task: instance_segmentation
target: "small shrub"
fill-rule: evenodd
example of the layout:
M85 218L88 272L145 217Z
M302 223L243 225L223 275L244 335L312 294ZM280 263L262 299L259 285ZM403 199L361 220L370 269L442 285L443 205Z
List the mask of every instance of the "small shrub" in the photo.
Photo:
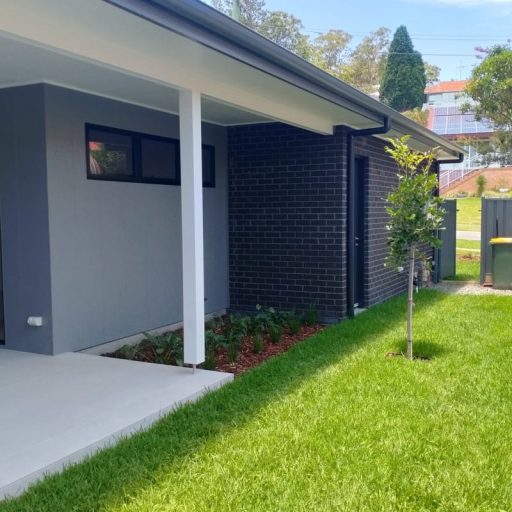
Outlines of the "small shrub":
M310 326L315 325L318 323L319 316L318 314L318 310L312 305L310 305L306 311L304 315L304 322L305 324Z
M216 368L217 364L216 362L215 351L217 347L223 345L225 340L224 336L216 333L208 329L205 333L205 361L203 364L203 368L208 370L212 370Z
M283 333L283 329L282 326L278 325L272 325L268 332L272 343L276 344L280 342Z
M174 332L168 332L156 338L156 341L152 342L153 344L155 355L155 362L161 364L175 364L182 367L184 363L183 346L183 342L180 336Z
M482 197L482 196L485 191L487 181L484 175L479 175L476 180L477 188L476 196L478 197Z
M262 333L260 332L256 332L253 337L252 342L252 349L253 353L258 354L262 352L264 350L265 346L264 337Z
M258 312L253 320L256 326L256 330L259 330L263 332L269 332L272 327L276 325L285 325L285 315L274 308L273 307L265 308L257 304L256 308Z
M122 358L130 360L133 360L136 356L139 350L139 345L131 345L127 344L120 347L117 351L117 352Z
M291 312L287 314L286 319L286 324L292 334L295 335L299 332L300 329L302 324L301 319L295 312Z
M230 315L228 321L225 325L224 336L225 341L224 341L227 351L229 362L235 362L238 356L238 353L242 340L247 334L251 318L246 316Z

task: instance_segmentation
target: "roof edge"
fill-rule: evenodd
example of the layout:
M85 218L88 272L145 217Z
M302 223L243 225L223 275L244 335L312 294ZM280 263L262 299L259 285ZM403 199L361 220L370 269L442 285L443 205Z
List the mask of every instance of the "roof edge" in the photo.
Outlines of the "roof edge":
M262 59L270 64L275 77L279 69L287 71L286 77L277 77L308 91L307 85L311 86L310 92L332 102L349 109L372 120L378 125L382 124L383 118L388 117L392 120L393 126L421 139L427 139L436 145L457 156L463 151L459 146L445 139L401 114L393 109L342 81L224 14L199 0L102 0L117 7L121 8L168 29L173 30L202 44L227 54L226 42L245 51L237 59L266 72L270 71L261 67L258 62ZM165 12L171 16L167 22L174 22L173 27L157 15L159 10ZM182 26L176 25L176 15L181 18ZM258 58L246 61L251 56Z

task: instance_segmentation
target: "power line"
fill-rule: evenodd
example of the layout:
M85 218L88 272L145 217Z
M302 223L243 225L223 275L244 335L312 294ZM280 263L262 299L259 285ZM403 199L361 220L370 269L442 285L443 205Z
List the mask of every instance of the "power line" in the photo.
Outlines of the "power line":
M471 42L477 40L481 42L506 42L512 40L512 35L496 35L491 37L488 35L472 35L464 34L466 35L422 34L410 34L412 39L421 40L444 41L466 41ZM352 31L341 29L345 32L354 37L364 37L370 34L371 32ZM336 30L334 29L329 29L323 30L315 28L302 27L307 32L318 34L322 34L331 30Z

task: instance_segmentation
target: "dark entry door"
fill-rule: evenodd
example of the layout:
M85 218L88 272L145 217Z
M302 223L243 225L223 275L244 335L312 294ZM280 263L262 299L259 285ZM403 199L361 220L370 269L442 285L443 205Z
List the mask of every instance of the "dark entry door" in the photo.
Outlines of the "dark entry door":
M355 181L356 191L355 212L356 216L355 229L355 272L354 307L360 308L365 307L364 292L365 262L365 235L364 237L366 220L365 209L365 184L366 162L366 158L355 158Z

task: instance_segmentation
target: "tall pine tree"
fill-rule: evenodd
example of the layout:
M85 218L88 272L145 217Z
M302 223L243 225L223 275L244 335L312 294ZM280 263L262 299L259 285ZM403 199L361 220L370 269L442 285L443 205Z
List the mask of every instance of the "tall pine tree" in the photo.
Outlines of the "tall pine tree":
M396 31L390 46L389 52L380 87L380 99L389 106L401 112L423 106L424 98L424 92L426 85L426 75L425 68L421 54L414 49L411 39L405 26L400 26Z

